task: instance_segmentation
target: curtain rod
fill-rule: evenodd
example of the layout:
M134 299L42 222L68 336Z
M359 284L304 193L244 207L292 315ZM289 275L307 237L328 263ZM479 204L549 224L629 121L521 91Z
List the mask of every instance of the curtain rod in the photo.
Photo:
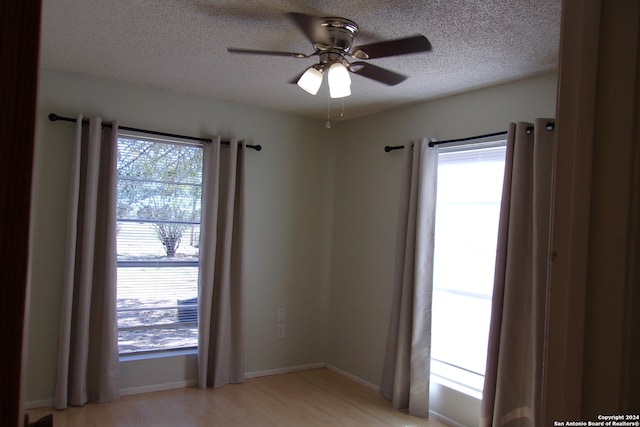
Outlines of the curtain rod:
M508 131L500 131L502 132L497 132L489 134L480 135L471 137L455 139L450 140L438 141L430 141L428 144L430 148L436 145L448 143L461 142L470 141L495 136L506 135ZM389 152L395 150L402 149L404 148L403 144L398 146L385 146L385 152Z
M486 138L495 136L506 135L508 131L502 131L493 133L475 136L464 138L448 140L440 141L430 141L428 144L430 148L436 145L449 143L470 141L478 139ZM385 146L384 148L385 152L389 152L395 150L402 149L405 147L402 145L398 146ZM549 131L553 130L555 126L554 122L549 122L545 124L545 129ZM533 126L529 126L525 129L528 134L534 130Z
M149 134L159 136L171 137L195 141L210 143L213 141L209 138L205 138L181 135L155 131L136 128L123 126L119 126L118 129ZM76 122L77 119L59 116L57 114L51 113L48 117L50 121L59 121ZM251 145L247 144L246 147L260 152L262 148L261 145ZM111 128L113 126L109 123L103 123L103 127ZM222 144L229 145L230 141L221 141ZM83 119L83 122L88 122L88 119Z

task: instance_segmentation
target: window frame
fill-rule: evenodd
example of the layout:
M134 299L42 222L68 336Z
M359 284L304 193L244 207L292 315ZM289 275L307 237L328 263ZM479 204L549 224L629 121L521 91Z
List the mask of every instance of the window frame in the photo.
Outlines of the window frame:
M432 356L431 361L432 362L430 376L431 380L441 385L452 389L474 398L481 399L484 380L484 373L477 372L444 360L437 359ZM504 148L506 155L506 134L497 136L487 137L470 142L467 141L438 147L438 161L440 158L440 154L444 154L467 151L475 151L492 148ZM443 288L445 287L436 287L435 278L434 276L433 291L452 293L480 299L488 300L491 305L492 296L484 293L475 293L464 290ZM474 386L470 384L474 381L461 381L460 378L464 376L476 378L475 384L482 384L482 386ZM455 375L445 374L446 370L458 371ZM437 233L437 222L438 220L436 215L436 235ZM436 208L437 210L438 195L436 197ZM486 347L481 350L486 352ZM492 311L489 306L489 313ZM499 222L499 217L495 219Z
M173 347L166 347L154 349L145 349L130 351L120 351L120 331L135 331L173 329L177 326L182 328L195 329L197 336L198 324L197 314L198 308L197 300L199 292L196 290L195 303L180 304L177 300L175 305L169 305L160 307L124 308L116 308L116 315L125 312L151 310L176 310L178 318L180 309L185 309L196 312L196 318L192 321L178 321L165 324L130 326L121 327L118 323L118 343L120 360L129 360L141 358L153 358L169 353L173 355L197 353L198 343L196 336L194 345L188 345ZM166 260L162 261L126 260L117 259L116 269L125 268L147 268L151 267L172 268L196 267L196 285L199 289L200 261L198 250L198 260L170 261ZM121 139L132 139L179 146L186 146L203 150L204 143L184 140L177 137L160 137L149 135L143 132L118 132L117 138L118 148ZM163 222L127 218L123 218L117 215L116 222L146 223ZM201 217L199 221L165 221L172 223L182 223L188 225L198 225L197 235L199 240L201 229ZM200 181L198 185L202 190L202 173L203 164L200 163ZM140 179L141 182L163 183L160 180L151 180ZM116 175L116 194L118 194L118 188L121 178ZM202 192L200 192L199 204L201 205ZM120 282L116 279L116 288ZM205 158L201 154L201 159ZM187 185L195 185L191 183Z

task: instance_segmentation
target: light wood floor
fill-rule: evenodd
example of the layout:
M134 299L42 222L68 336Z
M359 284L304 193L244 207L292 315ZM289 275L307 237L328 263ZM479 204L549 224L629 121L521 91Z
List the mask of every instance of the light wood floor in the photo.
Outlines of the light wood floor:
M447 425L433 419L424 419L410 416L403 412L391 409L390 402L371 390L327 369L317 369L300 372L249 379L239 385L230 385L217 389L202 390L192 387L123 397L119 402L110 404L88 404L83 407L57 411L49 407L28 410L31 421L53 412L55 427L122 427L157 426L178 427L223 426L375 426L416 426L443 427Z

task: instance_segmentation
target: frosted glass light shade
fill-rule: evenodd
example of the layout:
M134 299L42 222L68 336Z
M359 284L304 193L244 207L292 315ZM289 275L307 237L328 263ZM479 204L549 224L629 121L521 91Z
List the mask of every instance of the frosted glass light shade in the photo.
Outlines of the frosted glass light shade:
M307 92L313 95L316 95L321 85L323 76L323 70L311 67L310 66L300 78L297 83L297 85Z
M351 81L348 69L341 63L338 62L331 65L328 72L328 81L330 92L330 98L342 98L351 95L350 84L351 86Z

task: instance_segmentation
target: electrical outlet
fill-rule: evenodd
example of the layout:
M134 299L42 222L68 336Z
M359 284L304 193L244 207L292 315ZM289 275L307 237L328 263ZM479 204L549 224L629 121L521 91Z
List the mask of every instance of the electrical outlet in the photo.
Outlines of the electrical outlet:
M284 307L278 307L277 310L277 323L285 323L286 321L286 311Z
M281 339L281 338L285 338L286 334L286 328L284 323L278 323L277 326L276 334L276 338Z

